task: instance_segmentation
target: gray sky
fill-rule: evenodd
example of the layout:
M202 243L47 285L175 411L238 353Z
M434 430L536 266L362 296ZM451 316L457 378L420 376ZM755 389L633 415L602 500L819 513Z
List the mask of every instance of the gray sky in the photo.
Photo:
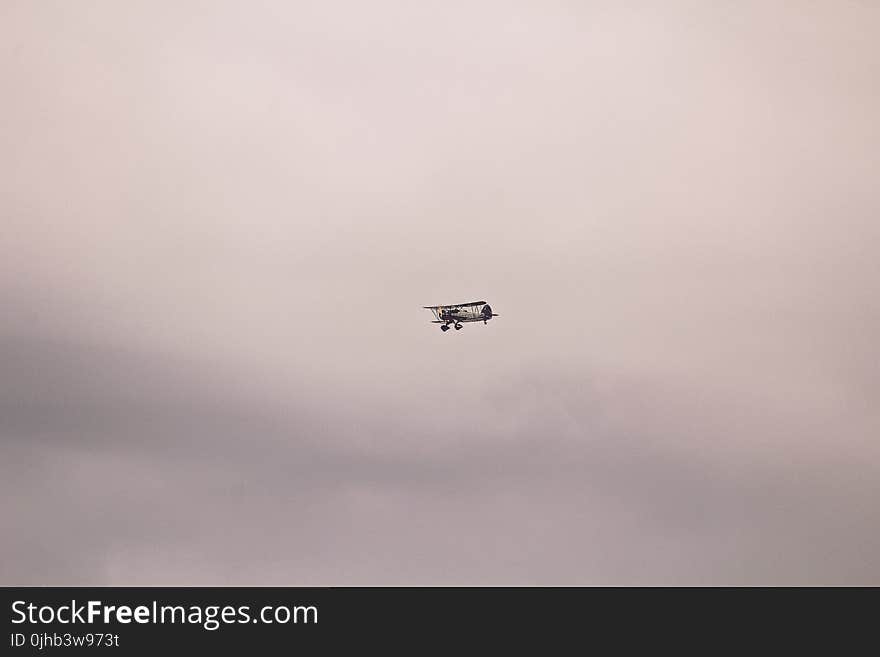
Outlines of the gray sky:
M0 6L0 304L0 584L880 584L880 257L880 8L869 2L197 2L6 2ZM443 335L421 305L486 298L501 317Z

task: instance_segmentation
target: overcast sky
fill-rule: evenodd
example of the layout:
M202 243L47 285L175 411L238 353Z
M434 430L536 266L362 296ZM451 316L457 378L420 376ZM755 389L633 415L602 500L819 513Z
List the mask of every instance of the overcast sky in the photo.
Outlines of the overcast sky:
M568 2L564 1L66 2L4 0L0 10L0 585L776 584L880 584L880 28L880 7L874 2ZM423 306L486 298L501 317L443 335Z

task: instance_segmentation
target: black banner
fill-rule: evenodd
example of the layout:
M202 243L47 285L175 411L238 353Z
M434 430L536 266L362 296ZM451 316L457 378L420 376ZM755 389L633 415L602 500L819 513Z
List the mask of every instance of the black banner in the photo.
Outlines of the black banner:
M420 652L427 647L511 647L583 644L611 641L615 647L699 645L708 636L716 648L718 643L757 647L774 640L788 646L794 641L831 639L835 648L870 632L878 598L876 589L763 589L461 588L180 588L2 588L5 655L81 652L96 654L133 654L191 650L318 649L325 651L355 646Z

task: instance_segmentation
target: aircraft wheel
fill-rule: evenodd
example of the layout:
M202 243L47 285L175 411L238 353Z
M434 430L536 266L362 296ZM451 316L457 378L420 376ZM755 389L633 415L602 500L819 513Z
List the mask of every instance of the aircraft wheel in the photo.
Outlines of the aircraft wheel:
M443 332L444 332L448 331L450 327L446 325L444 325L440 327Z
M455 324L455 329L458 330L462 329L462 325L461 324L457 324L456 326Z

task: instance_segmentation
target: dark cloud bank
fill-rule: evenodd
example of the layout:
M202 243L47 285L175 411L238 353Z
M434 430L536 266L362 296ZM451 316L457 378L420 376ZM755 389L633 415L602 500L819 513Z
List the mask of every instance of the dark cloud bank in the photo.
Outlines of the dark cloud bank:
M800 441L821 440L830 428L809 418L739 407L736 402L672 393L656 383L598 377L565 380L533 372L482 391L483 413L464 412L437 422L399 422L392 409L380 420L341 400L338 414L316 411L302 398L281 409L248 394L247 386L213 379L197 366L131 350L111 349L71 336L37 337L5 336L0 347L6 373L0 398L4 532L2 581L8 584L181 583L337 584L448 583L670 583L876 583L880 542L876 503L879 479L876 463L829 451L814 456L795 445L776 454L770 442L796 434ZM339 438L354 425L361 439L354 446ZM757 436L768 444L741 445Z

